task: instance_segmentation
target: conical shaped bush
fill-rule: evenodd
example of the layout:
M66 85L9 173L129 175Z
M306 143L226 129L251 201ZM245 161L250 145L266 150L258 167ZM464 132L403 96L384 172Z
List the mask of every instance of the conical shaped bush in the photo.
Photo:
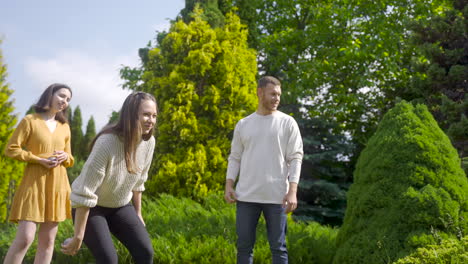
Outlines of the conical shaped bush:
M344 221L337 238L337 251L333 263L340 264L350 263L367 264L390 263L399 258L406 256L418 247L437 242L446 237L460 237L466 235L468 215L468 181L461 167L458 155L448 138L438 126L435 120L424 105L414 106L404 101L399 103L385 115L378 128L359 157L354 174L354 181L348 193L348 203Z

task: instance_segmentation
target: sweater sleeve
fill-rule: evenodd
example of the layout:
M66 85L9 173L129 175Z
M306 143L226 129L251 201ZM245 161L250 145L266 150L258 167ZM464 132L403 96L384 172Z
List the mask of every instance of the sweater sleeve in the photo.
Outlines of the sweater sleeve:
M30 151L26 149L23 149L23 147L26 143L28 141L29 137L32 132L32 126L30 118L24 117L13 133L8 142L6 146L4 151L5 155L11 158L22 161L33 163L37 163L40 158L35 155Z
M231 144L231 151L228 160L228 164L226 176L226 179L230 179L234 181L236 180L238 175L240 171L240 165L242 154L244 149L242 143L240 135L241 122L242 121L238 122L235 128L233 138Z
M66 159L63 163L63 165L66 167L72 167L74 164L74 157L72 156L71 145L71 135L70 128L68 124L65 124L67 128L67 134L65 140L65 148L64 150L68 155L67 161Z
M106 167L113 153L108 149L115 144L108 135L104 134L97 139L89 156L79 176L75 180L72 185L72 192L70 196L72 207L95 207L99 197L96 195L96 191L101 185L106 175Z
M303 144L302 139L299 128L295 120L291 119L290 131L289 136L287 147L286 156L286 160L288 164L288 176L289 182L298 183L299 181L300 175L303 156Z
M140 178L136 183L132 191L143 192L145 189L144 183L147 182L149 169L151 165L153 157L155 145L155 141L154 137L151 137L148 148L145 163L144 167L141 174Z

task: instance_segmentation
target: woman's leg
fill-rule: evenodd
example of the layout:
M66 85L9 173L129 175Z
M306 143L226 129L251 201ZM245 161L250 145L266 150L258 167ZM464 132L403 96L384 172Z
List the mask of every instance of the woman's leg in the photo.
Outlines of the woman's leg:
M20 221L18 225L16 236L9 249L6 255L3 264L21 264L25 255L31 244L34 240L36 229L36 223L29 221Z
M106 214L115 209L96 206L96 207L90 209L83 241L93 255L96 261L96 264L118 264L118 258L117 253L113 244L111 235L106 218ZM73 209L73 216L75 211Z
M34 262L34 264L49 264L52 258L54 250L54 243L58 228L58 222L46 222L40 224L38 235L38 244Z
M110 230L114 236L126 246L134 260L138 264L146 264L153 263L153 257L154 253L150 237L145 227L137 215L133 205L128 205L118 209L115 213L108 217L108 221Z

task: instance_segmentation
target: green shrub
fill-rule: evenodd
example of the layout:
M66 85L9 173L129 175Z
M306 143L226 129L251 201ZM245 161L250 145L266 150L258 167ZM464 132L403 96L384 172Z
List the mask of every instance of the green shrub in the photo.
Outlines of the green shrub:
M318 223L314 222L305 223L301 222L297 223L289 221L288 226L287 244L289 253L289 263L304 263L327 264L332 262L336 249L336 237L338 233L338 229L322 226Z
M255 111L256 101L256 75L257 69L255 51L247 47L247 32L237 16L233 14L227 15L223 27L213 28L203 20L201 10L195 10L193 20L187 24L180 20L174 23L165 37L156 47L152 47L147 53L148 62L143 63L143 73L140 80L141 84L134 88L152 93L158 101L158 118L156 151L150 173L151 177L147 185L147 191L154 194L167 193L177 196L191 197L200 199L213 190L224 190L225 175L230 147L230 137L237 121Z
M468 181L460 165L460 160L457 153L446 136L439 127L424 105L414 106L402 101L385 115L376 132L360 155L354 175L354 184L350 187L344 223L337 237L338 249L333 263L354 263L365 264L390 263L397 259L408 255L417 248L448 238L460 237L467 233L468 209Z
M426 247L422 248L418 248L417 251L406 257L393 263L396 264L424 264L428 263L439 264L463 264L468 263L468 236L461 239L463 240L453 239L448 239L442 241L441 245L430 245Z
M210 194L199 203L187 198L178 198L168 195L161 195L158 199L146 198L143 202L143 212L148 231L150 235L155 253L154 263L236 263L235 206L226 204L222 198L222 194ZM305 223L296 223L289 217L287 240L291 263L330 264L335 251L335 240L337 233L337 229L322 226L315 222ZM73 234L72 221L66 221L60 224L55 245L55 251L52 263L93 263L93 257L85 245L74 257L65 255L60 252L60 243ZM271 256L269 247L266 237L265 223L262 217L257 230L257 241L254 256L254 263L271 263ZM15 234L16 225L10 224L0 225L0 258L4 257ZM123 245L114 240L120 263L132 263L131 256ZM36 241L28 251L24 263L33 263L36 246Z
M153 245L155 249L155 263L236 263L235 205L227 205L220 195L211 194L199 204L187 198L177 198L167 195L163 195L154 202L145 203L146 212L153 212L144 218L153 224L147 226L153 240ZM314 222L307 224L294 222L289 217L287 237L291 263L330 263L335 251L335 238L337 233L336 229L321 226ZM266 234L265 223L262 217L257 229L257 240L254 252L254 263L271 263L271 256Z

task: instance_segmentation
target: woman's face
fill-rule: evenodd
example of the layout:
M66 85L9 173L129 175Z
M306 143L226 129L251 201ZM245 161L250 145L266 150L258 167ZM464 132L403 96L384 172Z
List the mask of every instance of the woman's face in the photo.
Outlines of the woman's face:
M71 94L70 90L65 88L62 88L58 90L52 95L52 99L50 105L50 111L54 113L57 113L67 108L71 99Z
M139 110L139 116L138 116L142 130L142 134L144 135L150 133L150 132L153 128L156 122L157 113L156 110L156 105L154 101L150 100L143 100L140 105Z

